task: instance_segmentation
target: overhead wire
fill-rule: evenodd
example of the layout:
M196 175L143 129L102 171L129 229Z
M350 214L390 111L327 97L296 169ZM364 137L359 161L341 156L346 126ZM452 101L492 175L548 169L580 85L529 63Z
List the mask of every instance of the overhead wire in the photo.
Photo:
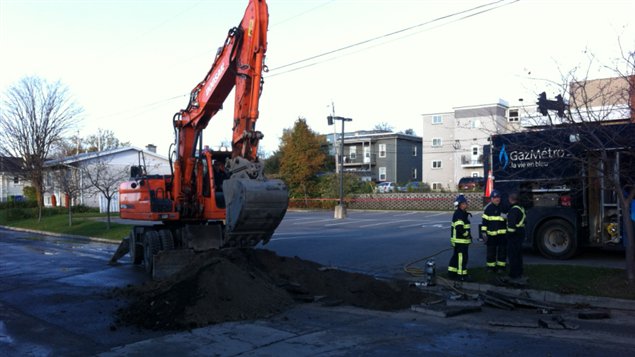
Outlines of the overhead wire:
M414 35L415 34L434 29L443 26L454 23L504 7L520 1L521 0L513 0L509 3L508 0L497 0L492 2L442 16L436 18L416 25L411 26L385 34L368 39L325 52L269 69L269 73L277 71L326 56L347 50L394 36L422 27L468 13L469 14L439 25L434 27L427 28L413 34L409 34L400 38L387 41L383 43L361 49L355 52L345 54L350 55L362 51L387 43ZM295 71L333 60L343 56L326 59L319 62L315 62L281 72L268 75L268 78ZM484 9L476 12L472 12L479 9ZM485 9L482 8L489 7Z

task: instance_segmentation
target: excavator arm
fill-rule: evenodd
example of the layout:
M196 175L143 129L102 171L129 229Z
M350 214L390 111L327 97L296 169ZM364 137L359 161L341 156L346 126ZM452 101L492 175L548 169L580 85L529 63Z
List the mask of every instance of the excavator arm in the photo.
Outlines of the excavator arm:
M174 197L181 197L192 192L191 179L196 163L194 153L202 139L201 135L211 119L222 107L230 93L235 87L235 100L232 142L232 159L239 157L251 162L257 161L258 143L263 134L254 130L259 113L258 109L263 80L262 75L267 44L268 10L264 0L251 0L239 26L230 29L223 47L219 48L213 64L204 79L192 90L187 108L176 113L173 123L177 133L176 143L177 155L174 167L175 183L172 190Z
M265 179L257 154L259 141L264 136L255 130L263 82L262 75L267 44L268 9L265 0L250 0L242 20L238 26L230 29L223 45L217 52L211 68L202 81L192 90L187 107L174 114L175 148L172 174L164 176L139 174L144 170L131 171L131 179L120 185L120 214L122 218L160 222L160 224L135 226L110 261L114 262L128 251L136 264L142 263L155 278L168 275L182 268L196 252L227 247L252 247L260 243L267 243L286 213L288 202L288 189L282 181ZM231 152L213 151L203 146L203 131L221 108L233 89L235 96Z

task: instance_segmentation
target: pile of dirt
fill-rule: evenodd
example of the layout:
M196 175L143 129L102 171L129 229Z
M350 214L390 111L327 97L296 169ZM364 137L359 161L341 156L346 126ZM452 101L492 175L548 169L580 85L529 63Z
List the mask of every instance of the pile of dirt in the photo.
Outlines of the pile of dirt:
M127 288L119 292L130 298L131 303L117 312L119 324L134 325L149 329L188 329L228 321L265 318L283 311L295 303L319 300L332 305L346 304L364 308L389 311L403 309L435 298L403 281L381 281L370 276L324 267L316 263L298 258L282 257L269 250L257 249L232 249L202 253L196 256L186 269L167 280Z

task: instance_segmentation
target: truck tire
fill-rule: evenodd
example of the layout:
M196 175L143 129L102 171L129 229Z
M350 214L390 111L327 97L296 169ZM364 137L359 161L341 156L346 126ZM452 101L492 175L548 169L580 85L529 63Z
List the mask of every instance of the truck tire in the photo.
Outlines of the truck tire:
M153 259L154 255L160 251L161 247L161 242L158 233L155 231L151 230L144 233L143 248L144 246L144 266L147 273L152 274L153 268Z
M536 238L536 244L541 254L546 257L552 259L569 259L577 253L578 245L577 239L575 236L573 228L570 223L562 219L553 219L542 224L539 229Z
M169 229L163 229L158 232L160 238L161 244L163 250L174 250L175 248L175 244L174 239L172 233Z
M139 239L136 239L135 236L134 232L131 232L129 236L129 253L133 264L137 265L142 263L143 259L144 252L143 249L143 245L139 243Z

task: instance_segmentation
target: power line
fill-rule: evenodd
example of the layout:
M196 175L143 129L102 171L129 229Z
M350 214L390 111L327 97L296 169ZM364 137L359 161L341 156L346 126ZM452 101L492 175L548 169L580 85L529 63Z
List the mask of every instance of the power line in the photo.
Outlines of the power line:
M439 26L427 28L415 33L419 33L460 21L495 10L501 7L510 5L521 0L514 0L510 2L505 2L508 0L498 0L492 2L467 9L446 15L415 25L362 41L349 45L325 52L283 65L269 69L269 72L276 71L299 64L320 58L332 54L340 52L366 44L374 42L394 36L422 27L438 22L462 15L467 13L467 15L439 25ZM266 76L272 77L302 69L336 59L337 57L304 65L300 67L293 68L286 71ZM397 39L399 39L414 35L415 34L411 34ZM373 47L368 47L361 50L365 50ZM484 9L479 11L473 12L480 9ZM388 41L384 43L387 43L392 41Z

